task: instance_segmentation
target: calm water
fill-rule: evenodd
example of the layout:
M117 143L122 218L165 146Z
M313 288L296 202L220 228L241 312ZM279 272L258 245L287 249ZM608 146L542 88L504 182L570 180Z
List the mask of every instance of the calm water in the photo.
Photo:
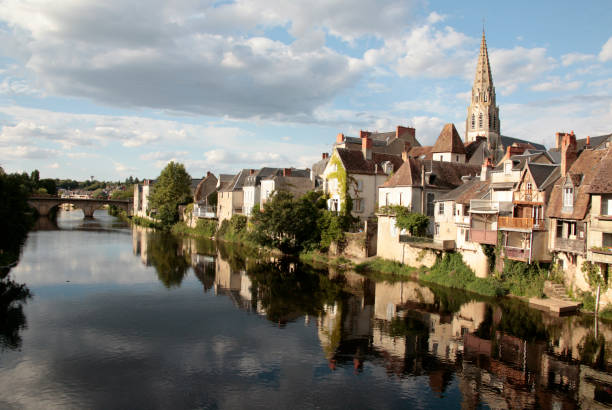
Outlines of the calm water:
M0 408L509 408L603 408L612 403L612 377L609 372L612 327L588 317L553 318L511 301L496 305L453 290L426 287L413 282L386 282L350 273L314 269L285 261L260 260L237 248L205 241L183 240L125 225L97 210L94 220L84 221L79 210L60 214L58 226L42 222L29 236L19 263L3 281L0 328Z

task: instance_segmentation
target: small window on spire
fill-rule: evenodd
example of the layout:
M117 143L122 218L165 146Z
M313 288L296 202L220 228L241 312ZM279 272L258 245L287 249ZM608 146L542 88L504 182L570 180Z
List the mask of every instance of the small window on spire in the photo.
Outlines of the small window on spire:
M479 128L482 128L483 126L483 116L482 112L480 113L479 114Z
M474 129L475 127L475 116L476 115L472 114L471 119L471 128Z
M483 96L484 102L487 102L487 94L489 93L485 92Z

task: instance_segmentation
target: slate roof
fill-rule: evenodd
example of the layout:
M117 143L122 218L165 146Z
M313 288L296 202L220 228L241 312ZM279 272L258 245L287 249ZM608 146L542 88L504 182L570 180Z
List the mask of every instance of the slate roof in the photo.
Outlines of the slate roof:
M381 186L387 188L402 186L422 186L421 173L421 167L425 166L426 178L429 173L429 177L425 182L425 187L444 189L453 189L458 186L463 184L462 177L467 175L476 176L481 170L481 166L476 166L453 162L447 162L427 160L421 160L413 158L408 158L392 177Z
M606 149L595 150L587 149L582 152L578 158L572 165L567 175L558 179L553 188L548 205L548 216L558 218L580 220L584 219L588 211L590 200L590 194L592 190L598 191L610 185L610 172L610 163L612 152L612 148ZM574 206L570 209L564 209L563 204L563 186L569 178L574 186Z
M465 145L466 153L467 163L471 165L482 165L485 159L491 156L491 153L487 146L486 140L477 140Z
M528 144L532 145L535 149L543 151L547 151L544 145L530 141L520 139L512 137L504 136L502 134L501 138L501 142L504 148L508 146L510 146L515 143L520 144Z
M407 152L408 157L416 158L421 159L427 159L431 160L433 157L433 146L421 146L417 147L413 147Z
M224 192L229 192L241 190L243 188L245 179L250 174L250 169L243 169L237 174L233 177L231 181L222 184L219 191Z
M326 159L322 159L312 165L312 171L314 176L322 175L329 161L329 155Z
M269 176L281 174L282 170L278 168L265 167L254 171L253 174L250 174L250 170L244 180L243 187L252 186L256 186L260 184L260 180Z
M612 134L606 134L608 135L603 135L594 137L590 137L589 146L590 148L595 149L612 138ZM586 148L586 138L582 138L584 139L576 139L578 153Z
M552 148L548 150L547 153L554 163L559 164L561 163L561 153L560 149L556 148Z
M537 188L543 190L547 188L551 182L554 182L560 175L560 167L559 165L531 163L527 163L527 168L531 174Z
M437 153L450 152L456 154L467 154L463 143L453 123L447 123L443 128L437 140L433 147L432 152Z
M343 148L335 148L347 172L355 174L385 174L382 166L382 162L389 161L393 164L393 169L396 170L400 168L403 162L401 157L396 155L372 152L372 159L369 160L364 158L362 151L350 150Z
M487 195L489 191L490 186L490 181L482 181L478 178L474 177L464 183L456 188L439 197L436 201L454 201L459 204L469 204L471 199L481 199Z

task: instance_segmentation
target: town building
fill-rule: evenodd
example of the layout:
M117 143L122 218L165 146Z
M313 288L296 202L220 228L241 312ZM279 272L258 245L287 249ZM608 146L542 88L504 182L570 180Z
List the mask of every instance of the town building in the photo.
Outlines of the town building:
M212 218L216 218L217 191L217 187L219 180L209 171L206 176L199 182L194 191L193 198L194 206L193 211L193 215L197 217Z
M150 215L153 210L150 207L149 201L149 197L156 180L144 179L141 184L134 184L133 212L133 215L138 217L145 218L150 218Z
M352 215L362 220L374 215L375 210L379 201L378 196L378 187L386 181L393 172L397 171L403 162L401 156L376 152L372 151L373 140L368 137L361 138L362 150L358 151L350 149L335 147L323 174L324 180L324 192L329 196L328 203L328 209L340 213L345 207L350 196L352 204Z
M246 216L250 216L254 206L260 204L261 184L261 179L271 176L286 172L278 168L264 167L258 170L250 170L244 181L243 188L244 195L243 196L243 212Z
M299 170L288 168L282 170L284 171L282 175L273 175L261 180L261 185L260 204L262 207L272 194L272 193L281 191L289 193L297 199L315 188L309 174L312 173L308 170Z
M217 210L217 218L220 225L225 220L229 220L234 214L243 214L243 200L244 196L243 189L245 179L249 174L254 173L254 170L244 169L237 174L233 176L231 180L221 182L221 183L218 189Z
M346 136L342 133L339 133L334 147L355 151L362 151L362 140L368 137L371 141L370 150L374 153L390 154L400 156L408 148L421 146L416 137L416 132L414 128L409 127L397 126L395 131L380 133L360 130L359 137Z

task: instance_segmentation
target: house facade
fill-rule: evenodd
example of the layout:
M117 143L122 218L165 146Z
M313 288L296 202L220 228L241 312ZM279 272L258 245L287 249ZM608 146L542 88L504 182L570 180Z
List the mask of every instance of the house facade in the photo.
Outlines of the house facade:
M217 217L220 225L225 220L229 220L234 214L243 214L244 202L243 186L247 175L252 171L248 169L244 169L230 179L230 181L222 183L218 191Z
M133 211L133 215L138 217L145 218L150 218L150 214L152 210L149 203L149 197L155 183L155 180L146 179L140 184L134 184Z

